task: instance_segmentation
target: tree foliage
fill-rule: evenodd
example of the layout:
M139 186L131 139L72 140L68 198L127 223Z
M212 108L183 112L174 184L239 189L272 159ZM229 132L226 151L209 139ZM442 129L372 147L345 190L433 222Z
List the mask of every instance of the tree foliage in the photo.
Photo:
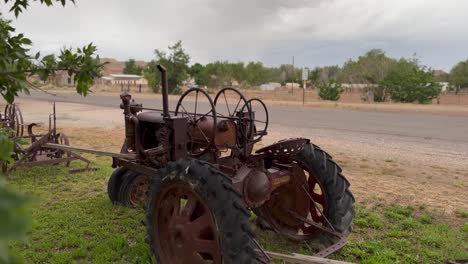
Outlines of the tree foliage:
M33 85L29 83L28 77L37 74L43 81L58 71L65 71L75 79L77 92L81 94L86 95L95 78L100 76L100 72L104 64L100 63L99 58L94 56L96 49L95 45L90 44L78 49L65 48L61 50L60 54L57 58L53 55L48 55L41 58L40 53L32 55L28 52L33 42L22 34L17 34L15 28L10 25L11 21L5 19L0 15L0 94L8 103L12 103L19 92L27 92ZM8 251L9 240L16 239L23 237L25 228L29 220L25 208L26 199L7 188L2 178L0 179L0 263L9 263L13 260ZM0 163L8 161L13 150L13 143L7 130L0 128ZM11 4L10 11L17 17L29 6L30 0L4 0L5 5ZM39 0L39 2L48 6L58 3L64 5L68 2L74 3L74 0Z
M204 66L198 63L192 65L189 71L191 77L195 79L196 84L211 87L216 87L229 86L236 82L242 87L246 88L254 86L258 86L264 83L280 80L274 78L274 68L265 67L261 62L250 62L246 64L241 62L237 63L233 63L226 61L217 61L215 62L209 63Z
M5 182L1 177L0 179L0 230L0 263L12 263L16 262L15 258L9 254L9 241L14 240L23 239L25 234L24 231L30 223L30 217L26 207L28 199L17 194L5 186Z
M144 71L144 75L147 80L149 84L155 92L159 92L160 76L159 72L156 67L156 65L161 64L168 70L168 77L169 93L173 94L177 94L181 92L180 86L181 86L183 81L184 81L188 78L188 74L190 57L187 52L183 49L181 41L177 41L173 46L168 46L169 54L162 50L156 49L155 52L156 59L149 62L146 67Z
M27 9L31 0L4 0L5 4L13 3L9 11L14 13L16 17L18 17L20 13ZM75 0L39 0L40 3L45 5L47 6L51 6L57 3L63 5L61 6L65 6L68 2L75 3Z
M333 80L327 82L323 82L318 85L319 89L319 97L323 100L337 101L340 97L344 89L343 89L341 84Z
M207 81L204 78L206 77L204 73L204 66L199 63L195 63L189 68L188 73L192 78L194 78L195 83L199 85L206 85Z
M143 67L137 65L135 59L129 59L129 60L125 62L125 67L123 71L126 75L127 74L141 75L143 70Z
M37 74L43 81L58 71L65 71L74 78L76 85L76 89L79 94L86 95L93 83L94 79L101 76L101 70L104 64L100 62L98 57L93 57L97 49L92 43L86 46L79 48L75 52L70 48L66 48L62 49L57 59L52 55L48 55L40 59L40 53L37 53L33 56L28 54L32 41L21 34L15 34L15 29L11 26L9 21L0 18L0 54L3 54L0 58L0 94L8 103L12 103L19 92L27 92L32 85L28 80L28 77Z
M457 94L460 87L461 88L468 88L468 60L467 60L459 62L457 65L454 66L450 72L449 80L450 84L456 87Z
M440 94L441 88L439 84L435 82L432 70L424 66L421 66L416 59L400 59L390 70L388 74L380 84L381 87L385 87L389 92L392 100L397 102L414 103L412 102L427 103Z
M332 65L334 66L317 67L313 69L309 75L309 80L311 80L314 84L318 84L325 83L332 81L337 80L341 72L341 68L337 65Z
M340 74L339 80L346 83L370 84L364 91L365 92L371 91L374 96L374 101L379 102L384 102L388 96L388 92L386 88L375 84L378 84L384 80L393 66L397 61L394 59L386 56L385 52L379 49L372 49L363 56L360 56L356 61L350 60L345 63Z

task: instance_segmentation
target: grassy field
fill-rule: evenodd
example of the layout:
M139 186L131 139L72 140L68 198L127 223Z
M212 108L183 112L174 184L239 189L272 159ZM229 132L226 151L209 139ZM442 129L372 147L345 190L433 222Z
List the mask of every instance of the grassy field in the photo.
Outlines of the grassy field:
M147 263L152 261L145 239L147 231L142 223L144 216L143 210L133 210L111 204L106 193L107 180L112 171L109 158L89 156L99 171L70 175L65 167L59 166L25 169L20 169L9 176L10 187L30 197L31 214L33 219L26 241L12 243L12 250L26 263ZM425 206L408 206L402 207L377 200L371 205L361 204L358 199L356 206L357 213L354 231L347 246L332 258L354 262L371 263L438 263L451 259L468 258L468 217L466 212L459 211L454 220ZM260 243L268 250L283 252L294 252L306 254L314 253L307 244L290 242L273 233L256 229Z

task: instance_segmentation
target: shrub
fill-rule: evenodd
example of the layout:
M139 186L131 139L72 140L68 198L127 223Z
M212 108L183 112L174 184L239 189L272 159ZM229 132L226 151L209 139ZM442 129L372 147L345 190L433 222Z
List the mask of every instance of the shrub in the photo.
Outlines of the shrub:
M388 74L378 86L385 87L388 91L392 100L398 102L411 103L415 102L422 103L430 103L432 99L438 97L441 91L440 85L434 80L432 71L426 67L420 65L416 59L402 59L394 65Z
M331 81L329 82L324 82L319 85L318 84L319 90L319 97L323 100L338 101L342 93L344 90L341 85L342 84L335 82L337 81Z

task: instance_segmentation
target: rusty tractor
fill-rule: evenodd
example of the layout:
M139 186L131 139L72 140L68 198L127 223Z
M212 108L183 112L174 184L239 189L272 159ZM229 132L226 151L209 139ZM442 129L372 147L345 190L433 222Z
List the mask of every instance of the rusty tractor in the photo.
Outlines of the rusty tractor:
M268 257L254 238L249 223L250 211L254 211L259 227L270 229L295 241L320 242L317 256L324 257L338 250L346 244L346 237L350 232L354 214L353 206L354 198L349 189L350 184L342 174L342 170L325 151L305 138L291 138L257 149L256 145L266 136L269 122L268 109L260 99L246 99L236 88L223 88L212 99L206 91L198 88L189 89L180 98L174 110L169 110L167 73L165 68L159 64L158 68L161 73L163 109L146 108L132 100L131 95L126 93L121 95L125 124L125 139L120 153L112 154L115 170L108 181L108 194L111 201L131 207L145 206L147 231L151 250L159 263L247 263L268 262Z

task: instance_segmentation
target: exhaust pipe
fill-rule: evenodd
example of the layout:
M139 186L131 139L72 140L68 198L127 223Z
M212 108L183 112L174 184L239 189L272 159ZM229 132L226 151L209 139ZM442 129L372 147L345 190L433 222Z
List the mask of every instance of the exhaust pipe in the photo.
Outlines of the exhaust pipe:
M161 73L161 82L162 90L163 110L163 116L167 118L169 117L168 95L168 88L167 71L165 67L160 64L156 66Z

